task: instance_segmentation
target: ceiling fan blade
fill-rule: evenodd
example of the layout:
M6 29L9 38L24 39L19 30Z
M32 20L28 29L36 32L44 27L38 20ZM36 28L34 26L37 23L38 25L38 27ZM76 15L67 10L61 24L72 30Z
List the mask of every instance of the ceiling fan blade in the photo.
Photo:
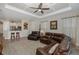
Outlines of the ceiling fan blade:
M41 13L43 14L44 13L41 9Z
M42 7L42 3L40 3L38 8L41 8Z
M32 13L35 13L39 10L37 10Z
M42 8L42 10L49 10L49 8Z
M39 9L34 7L33 7L29 7L33 9Z
M29 8L36 9L35 7L31 7Z

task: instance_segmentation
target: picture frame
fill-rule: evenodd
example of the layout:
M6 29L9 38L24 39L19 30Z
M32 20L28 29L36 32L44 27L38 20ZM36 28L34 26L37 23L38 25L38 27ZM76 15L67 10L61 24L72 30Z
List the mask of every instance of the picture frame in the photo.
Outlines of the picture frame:
M50 29L53 30L57 30L57 20L53 20L55 21L50 21Z
M26 22L22 25L24 26L24 30L27 30L28 28L28 23Z

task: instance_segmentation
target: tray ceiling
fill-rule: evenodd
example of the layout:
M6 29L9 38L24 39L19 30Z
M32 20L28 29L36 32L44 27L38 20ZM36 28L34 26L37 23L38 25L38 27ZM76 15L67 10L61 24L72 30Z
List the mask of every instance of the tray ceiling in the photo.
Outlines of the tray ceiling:
M12 18L12 19L15 19L16 18L16 19L26 19L27 18L27 19L36 19L36 20L41 18L42 19L50 16L59 15L63 13L67 13L67 12L70 13L72 11L72 12L75 12L73 14L75 13L75 14L78 14L78 12L75 11L79 11L79 4L78 3L70 3L70 4L69 3L43 3L43 6L42 7L51 8L49 10L46 10L44 11L44 14L42 14L40 12L33 13L35 11L35 9L31 9L30 7L38 7L39 3L5 3L5 4L4 3L0 4L0 7L1 7L0 9L1 10L0 13L2 14L0 17L2 17L3 16L3 19L5 16L6 18ZM2 10L1 9L2 8ZM1 6L2 6L2 7ZM3 8L2 7L3 7ZM32 20L33 21L33 20Z
M10 5L23 10L30 13L40 16L42 16L52 12L54 12L61 9L69 6L69 4L65 3L63 4L62 2L61 4L59 3L55 4L57 3L43 3L43 6L41 7L51 8L48 10L44 10L44 14L41 14L39 11L35 13L32 13L37 9L33 9L29 7L38 7L39 3L17 3L19 4L16 3L12 4L14 3L10 4L8 5Z

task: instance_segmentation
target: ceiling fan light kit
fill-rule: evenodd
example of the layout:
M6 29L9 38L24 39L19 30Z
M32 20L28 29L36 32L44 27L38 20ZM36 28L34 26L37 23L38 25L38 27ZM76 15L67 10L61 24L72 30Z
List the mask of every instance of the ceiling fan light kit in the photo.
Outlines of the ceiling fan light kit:
M41 11L41 9L37 10L40 11Z

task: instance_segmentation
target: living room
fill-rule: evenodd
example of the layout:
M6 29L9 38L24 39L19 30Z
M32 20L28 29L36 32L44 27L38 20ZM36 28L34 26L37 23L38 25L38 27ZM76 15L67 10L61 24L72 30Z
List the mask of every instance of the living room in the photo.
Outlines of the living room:
M1 43L0 48L0 54L7 55L78 55L79 53L79 32L78 28L79 30L78 24L79 26L79 10L78 12L79 8L79 4L77 3L1 3L0 6L0 11L1 9L0 14L1 12L0 19L0 34L1 32L0 37L1 40L0 45ZM62 45L66 47L64 47L65 51L61 53L57 52L54 52L60 50L57 47L61 46L59 45L63 46ZM66 39L67 40L62 40L62 39ZM44 47L49 47L47 48ZM50 50L49 48L50 46ZM61 50L63 50L62 48ZM45 49L47 50L44 50Z

